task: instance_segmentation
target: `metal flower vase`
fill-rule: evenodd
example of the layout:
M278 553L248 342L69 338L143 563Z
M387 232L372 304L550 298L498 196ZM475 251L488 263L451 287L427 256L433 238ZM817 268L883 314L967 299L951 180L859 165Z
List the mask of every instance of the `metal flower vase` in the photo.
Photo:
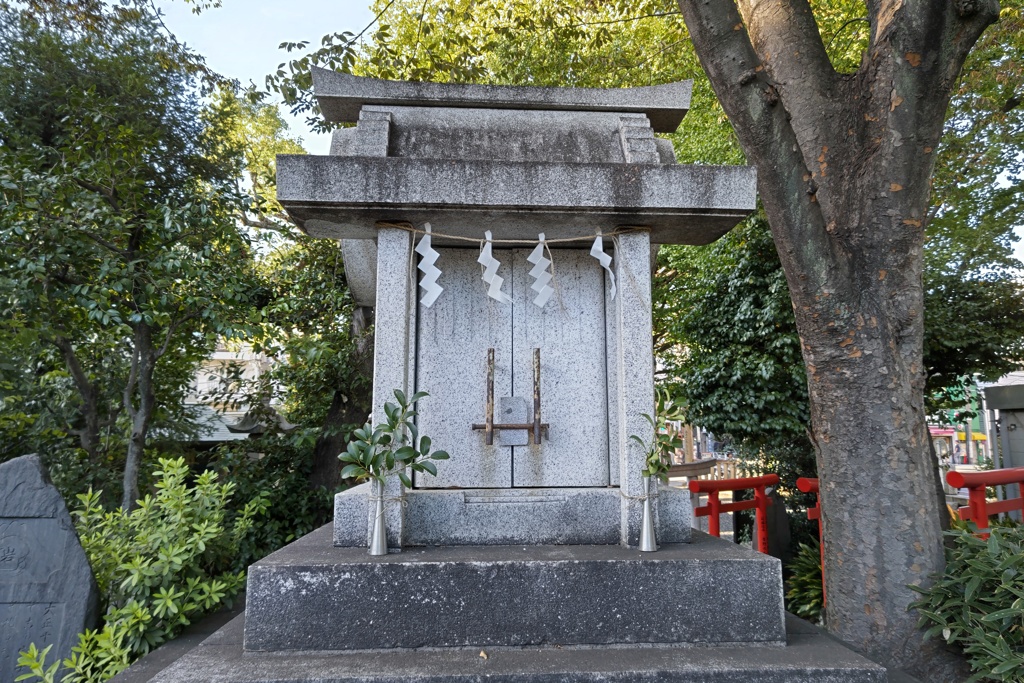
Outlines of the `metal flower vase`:
M643 499L641 529L640 535L639 548L640 552L653 552L658 550L656 539L652 507L651 476L643 476Z
M388 551L386 525L384 511L384 483L374 478L371 482L371 501L374 505L374 515L369 546L369 554L374 556L387 555Z

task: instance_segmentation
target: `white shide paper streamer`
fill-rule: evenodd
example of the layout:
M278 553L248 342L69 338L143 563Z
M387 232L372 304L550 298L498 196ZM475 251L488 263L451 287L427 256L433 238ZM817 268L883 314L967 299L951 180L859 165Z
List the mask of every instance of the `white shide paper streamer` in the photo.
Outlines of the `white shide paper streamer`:
M549 284L553 276L547 270L552 262L544 256L545 242L545 233L540 233L538 237L538 244L527 258L528 262L535 264L529 274L535 280L530 288L538 293L533 303L542 309L555 290Z
M500 290L504 279L496 274L501 263L493 257L492 250L492 235L491 231L485 231L485 235L486 241L477 260L484 268L482 276L483 281L488 285L488 296L502 303L511 304L511 298Z
M598 234L589 253L599 261L601 265L607 273L610 281L610 296L613 301L616 294L616 281L615 276L611 268L612 258L603 251L603 236Z
M425 291L420 303L429 309L444 289L436 283L442 271L434 265L439 257L439 253L431 247L431 227L429 223L424 223L424 229L426 234L422 237L415 249L416 253L421 256L418 266L419 270L423 272L423 276L420 282L420 287Z

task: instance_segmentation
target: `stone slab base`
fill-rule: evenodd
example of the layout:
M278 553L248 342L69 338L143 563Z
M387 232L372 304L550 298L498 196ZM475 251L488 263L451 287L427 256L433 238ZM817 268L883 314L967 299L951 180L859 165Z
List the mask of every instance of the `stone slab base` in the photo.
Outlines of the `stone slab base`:
M777 646L785 640L781 568L779 560L697 532L689 544L664 545L658 552L645 553L615 545L587 546L471 546L414 548L375 558L362 549L332 547L330 526L325 526L249 567L245 643L247 651L350 650L391 648L704 643L757 643Z
M618 488L596 488L409 490L405 492L404 522L401 535L401 546L502 545L531 544L562 545L585 545L618 544L622 540L621 519L622 498ZM334 510L334 545L341 547L367 547L369 521L367 497L370 485L364 484L336 494ZM684 543L689 541L692 518L692 504L689 492L675 487L659 486L657 506L657 540L666 543Z
M501 648L359 652L248 653L242 649L244 614L152 679L153 683L472 683L733 683L886 683L886 670L862 657L805 622L787 614L787 639L785 647L734 646L561 648L554 647L505 649Z

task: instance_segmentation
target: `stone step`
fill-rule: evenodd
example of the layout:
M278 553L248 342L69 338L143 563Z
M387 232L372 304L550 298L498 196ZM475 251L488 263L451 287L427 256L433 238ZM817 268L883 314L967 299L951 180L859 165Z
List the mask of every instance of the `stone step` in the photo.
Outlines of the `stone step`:
M623 500L618 487L605 488L485 489L469 489L405 490L404 521L400 542L402 546L504 545L523 543L542 545L562 545L619 544L621 536L621 507ZM362 484L336 494L334 505L334 546L367 548L370 523L368 502L369 484ZM689 490L661 485L658 489L656 520L658 538L670 543L688 542L692 523L692 502ZM392 545L397 545L398 539L392 538Z
M151 683L443 683L610 683L886 683L886 670L862 657L805 622L787 614L787 644L783 646L653 646L506 648L466 648L435 650L399 650L364 652L330 652L255 653L243 651L242 643L245 615L237 618L153 679Z
M622 644L782 644L785 638L781 569L779 560L695 531L692 543L664 545L658 552L645 553L615 545L593 546L470 546L414 548L381 557L368 556L365 548L332 547L329 524L249 567L245 643L246 651L335 650L442 647L592 646Z

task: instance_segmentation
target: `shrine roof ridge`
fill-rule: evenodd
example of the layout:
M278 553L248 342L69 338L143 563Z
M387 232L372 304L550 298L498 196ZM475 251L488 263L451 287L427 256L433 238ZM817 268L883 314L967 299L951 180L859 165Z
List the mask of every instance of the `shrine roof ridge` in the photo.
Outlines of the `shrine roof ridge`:
M660 85L609 89L440 83L385 80L351 75L320 68L312 68L314 92L324 117L329 121L339 123L353 123L358 121L360 111L365 104L385 105L499 109L641 113L647 116L655 132L669 133L675 131L688 110L692 91L692 79Z

